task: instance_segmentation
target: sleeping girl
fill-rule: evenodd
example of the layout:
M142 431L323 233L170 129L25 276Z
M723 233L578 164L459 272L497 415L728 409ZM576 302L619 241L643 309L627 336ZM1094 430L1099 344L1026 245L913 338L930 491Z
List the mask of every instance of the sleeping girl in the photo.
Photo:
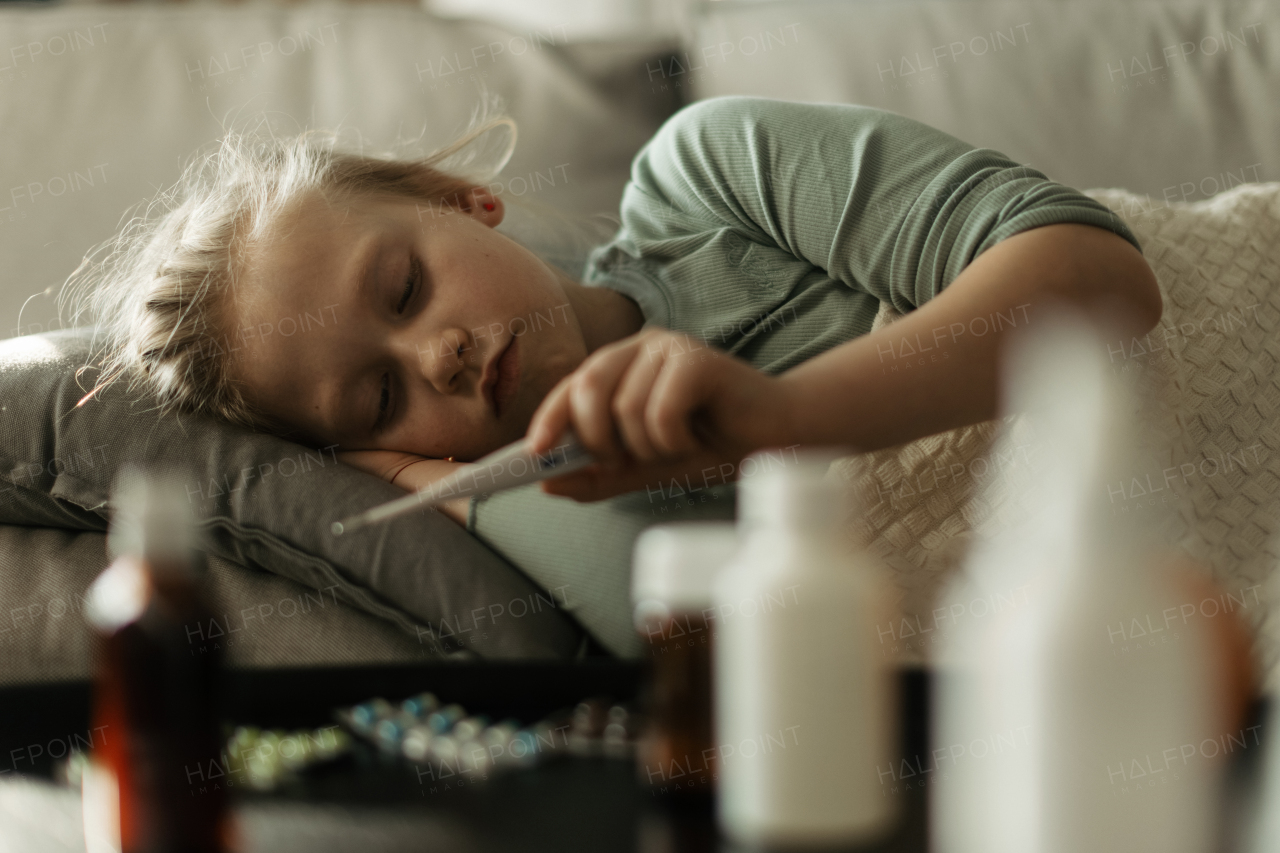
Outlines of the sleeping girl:
M121 234L111 263L82 267L82 285L112 342L103 382L128 374L157 394L165 406L206 413L316 446L340 446L343 460L412 490L525 435L544 452L572 425L599 463L540 484L544 492L590 502L710 468L727 471L759 448L839 444L854 452L885 447L996 416L1000 346L1013 329L1032 325L1054 301L1074 304L1115 338L1143 335L1159 321L1162 305L1155 277L1125 222L1101 204L991 149L975 148L935 128L878 108L733 96L695 102L670 118L634 158L613 239L592 249L582 270L564 271L497 229L507 211L503 197L436 164L509 118L488 121L431 158L394 160L339 152L309 136L255 141L232 135L173 190L163 215L137 221ZM334 320L296 334L270 333L282 320L323 313ZM869 331L882 302L904 315L890 327ZM441 510L466 526L469 501L461 498Z

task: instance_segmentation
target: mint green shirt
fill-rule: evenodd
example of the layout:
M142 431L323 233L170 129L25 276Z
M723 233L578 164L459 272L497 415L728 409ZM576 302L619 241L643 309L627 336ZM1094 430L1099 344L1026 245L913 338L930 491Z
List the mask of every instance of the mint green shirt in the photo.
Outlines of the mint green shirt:
M907 313L936 296L980 253L1017 232L1052 223L1077 222L1110 229L1142 251L1125 222L1103 205L992 149L976 148L929 126L887 110L848 104L807 104L760 97L726 96L693 103L672 115L635 157L621 203L621 226L611 241L592 250L583 269L583 284L612 288L636 300L649 324L691 334L773 376L870 330L882 301ZM629 593L631 547L643 528L658 522L733 518L735 486L697 476L589 504L544 494L535 484L472 500L467 529L547 588L565 587L566 607L610 652L633 657L641 650L631 625Z

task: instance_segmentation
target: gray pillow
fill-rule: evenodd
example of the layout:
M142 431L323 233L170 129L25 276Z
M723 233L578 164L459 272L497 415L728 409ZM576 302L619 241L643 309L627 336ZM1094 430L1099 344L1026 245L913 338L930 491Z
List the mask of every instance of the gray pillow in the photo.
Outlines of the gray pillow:
M328 528L333 520L405 494L400 488L336 460L334 448L310 449L277 437L236 428L217 419L187 415L160 417L152 400L127 393L123 382L76 407L98 378L96 368L74 375L102 343L89 328L78 328L0 341L0 523L105 531L110 514L110 491L121 463L138 462L175 473L186 486L204 551L246 566L271 571L315 589L337 588L337 596L371 613L396 622L439 655L464 658L566 658L583 655L593 645L581 627L563 608L560 593L544 590L446 516L428 508L349 536L333 537Z
M420 664L439 657L428 642L420 643L391 623L335 601L334 590L312 590L274 573L255 571L211 555L203 586L210 619L184 626L190 654L222 653L225 665L236 669L289 667L395 665ZM83 614L88 587L109 562L104 533L0 524L0 687L92 678L94 673L91 632Z

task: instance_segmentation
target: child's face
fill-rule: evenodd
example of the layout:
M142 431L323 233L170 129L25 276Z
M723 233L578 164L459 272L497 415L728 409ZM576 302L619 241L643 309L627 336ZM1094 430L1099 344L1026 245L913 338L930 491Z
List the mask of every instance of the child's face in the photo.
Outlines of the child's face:
M242 349L232 354L231 370L253 404L299 431L302 440L349 449L392 449L468 462L523 436L535 410L556 382L579 365L587 355L582 328L567 299L563 274L494 228L504 213L501 201L479 189L470 211L441 213L440 207L389 196L362 199L347 206L331 206L316 193L281 214L267 238L247 253L239 285L228 304L228 328ZM511 341L518 372L514 387L498 386L498 411L481 386L484 370Z

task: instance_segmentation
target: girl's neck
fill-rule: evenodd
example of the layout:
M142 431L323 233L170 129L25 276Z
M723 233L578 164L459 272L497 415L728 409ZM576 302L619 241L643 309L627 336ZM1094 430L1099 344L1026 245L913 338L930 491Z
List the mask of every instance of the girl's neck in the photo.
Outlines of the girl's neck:
M586 286L575 280L557 268L552 267L560 278L574 314L579 321L588 354L609 343L629 336L640 330L645 318L640 308L630 297L604 286Z

